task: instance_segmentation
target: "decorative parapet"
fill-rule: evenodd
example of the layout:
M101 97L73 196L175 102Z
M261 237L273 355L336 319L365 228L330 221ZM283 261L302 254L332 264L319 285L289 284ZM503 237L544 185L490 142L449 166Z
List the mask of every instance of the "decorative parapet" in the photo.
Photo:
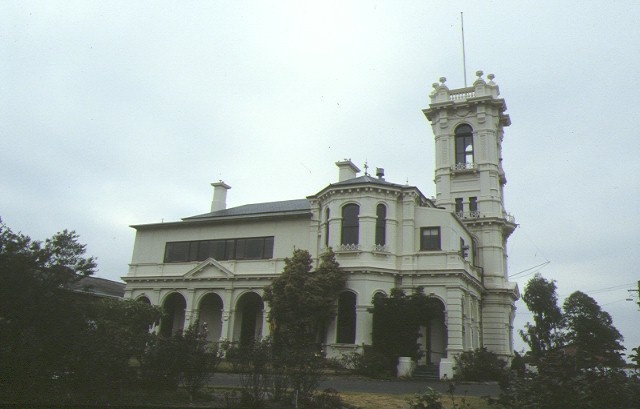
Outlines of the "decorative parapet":
M514 216L510 214L505 212L504 215L505 219L510 223L514 223L515 225L515 218Z
M477 78L473 84L473 86L451 90L445 85L446 78L442 77L439 79L440 83L432 83L434 90L430 95L431 101L433 103L456 102L465 102L469 99L484 97L499 97L499 89L497 85L493 80L496 76L492 74L487 75L489 82L487 82L481 77L485 74L480 70L476 72Z

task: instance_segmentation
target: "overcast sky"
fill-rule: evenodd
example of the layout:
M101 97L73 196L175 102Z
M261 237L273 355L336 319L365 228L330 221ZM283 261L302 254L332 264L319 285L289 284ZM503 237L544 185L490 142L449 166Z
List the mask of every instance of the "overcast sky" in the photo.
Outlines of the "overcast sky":
M513 123L505 132L503 164L507 176L506 207L520 225L509 241L509 269L522 290L535 271L556 282L561 299L578 289L592 296L611 314L628 347L640 346L640 313L635 302L624 301L640 276L638 242L640 190L637 115L640 56L640 2L550 1L288 1L90 2L56 1L0 3L0 217L12 229L42 240L65 228L76 230L100 264L97 276L116 280L126 274L135 232L128 225L174 220L209 211L213 182L222 179L231 186L227 205L303 198L338 180L336 161L350 157L358 166L385 167L387 181L417 185L426 196L434 195L434 142L431 127L420 110L427 107L431 84L444 75L450 88L464 87L459 12L464 12L468 84L472 83L478 68L495 75ZM520 300L515 329L532 318ZM515 335L518 350L525 344Z

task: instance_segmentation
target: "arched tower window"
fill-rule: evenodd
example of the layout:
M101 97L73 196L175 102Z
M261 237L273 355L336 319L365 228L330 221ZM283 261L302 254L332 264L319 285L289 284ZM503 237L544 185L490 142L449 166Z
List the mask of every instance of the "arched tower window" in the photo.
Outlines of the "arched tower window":
M376 211L376 221L375 240L375 244L382 246L386 244L386 206L383 204L378 204Z
M325 211L325 247L329 247L329 225L330 213L330 209L327 207Z
M356 204L347 204L342 209L342 217L341 240L341 244L345 245L354 244L359 244L359 206Z
M473 140L473 129L468 124L462 124L455 129L455 146L456 156L455 160L457 166L459 164L470 165L474 163Z

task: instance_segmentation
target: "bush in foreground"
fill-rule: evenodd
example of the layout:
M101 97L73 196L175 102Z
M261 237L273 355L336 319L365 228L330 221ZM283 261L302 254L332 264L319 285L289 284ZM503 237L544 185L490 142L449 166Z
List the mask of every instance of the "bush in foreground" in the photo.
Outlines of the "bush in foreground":
M475 350L465 352L455 357L455 379L463 381L475 381L479 382L488 381L502 381L508 376L507 363L492 352L483 347Z

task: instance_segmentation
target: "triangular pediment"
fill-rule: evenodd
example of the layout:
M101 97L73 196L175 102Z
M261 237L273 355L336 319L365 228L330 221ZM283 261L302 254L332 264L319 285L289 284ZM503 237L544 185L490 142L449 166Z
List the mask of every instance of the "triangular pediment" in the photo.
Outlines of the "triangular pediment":
M184 274L184 278L233 278L235 274L225 267L219 262L212 258L208 258Z

